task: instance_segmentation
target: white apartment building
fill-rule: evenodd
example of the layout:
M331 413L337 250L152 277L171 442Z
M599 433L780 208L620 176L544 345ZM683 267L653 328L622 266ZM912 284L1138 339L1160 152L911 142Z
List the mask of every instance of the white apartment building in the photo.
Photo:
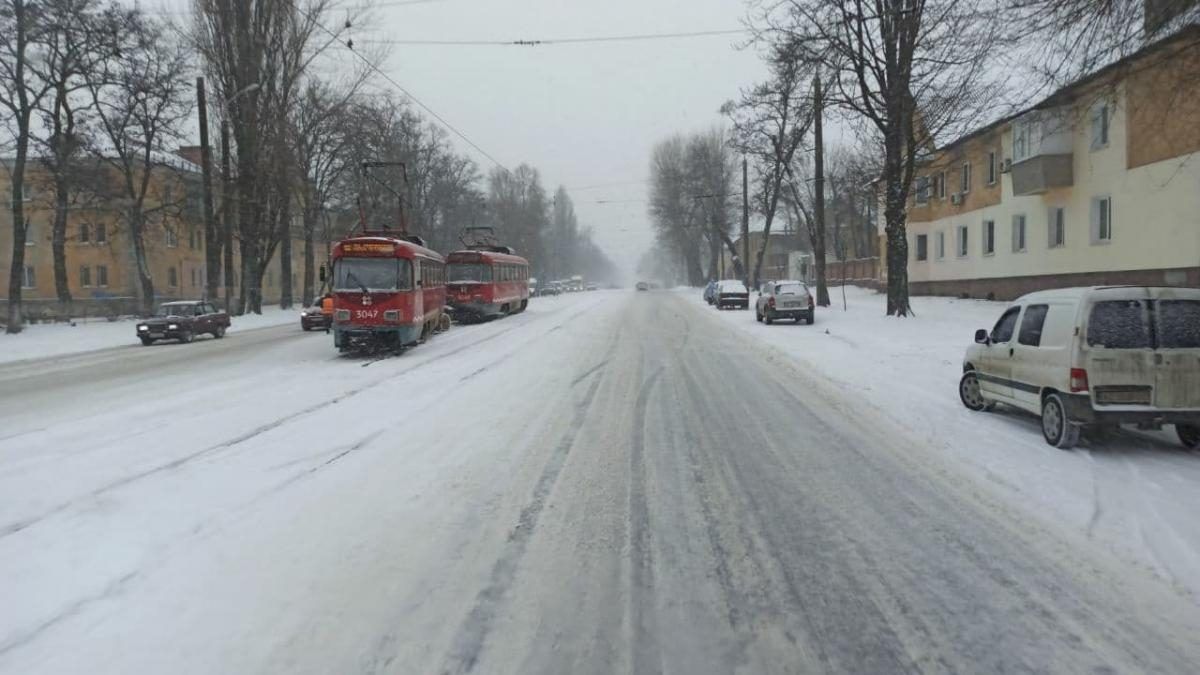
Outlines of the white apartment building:
M919 165L908 214L909 276L911 293L1009 299L1033 290L1067 286L1123 283L1200 286L1200 47L1200 27L1193 27L1060 90L1028 110L986 127L935 151Z

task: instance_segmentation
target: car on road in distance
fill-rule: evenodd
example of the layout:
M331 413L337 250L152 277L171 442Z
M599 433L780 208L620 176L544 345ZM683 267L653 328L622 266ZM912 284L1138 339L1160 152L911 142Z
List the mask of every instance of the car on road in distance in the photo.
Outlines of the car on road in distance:
M743 309L749 309L749 291L743 282L739 280L723 280L718 282L718 286L716 290L716 298L714 304L719 309L724 309L728 307L737 307Z
M643 281L639 281L636 285L636 291L648 291L650 287L649 283Z
M529 297L535 297L539 295L538 280L534 277L530 277L528 283Z
M756 320L770 325L777 319L785 318L794 320L797 324L803 321L810 325L815 322L814 299L807 285L800 281L782 280L769 282L764 285L756 300Z
M332 314L323 312L319 298L316 303L312 306L302 309L301 314L301 326L304 331L310 331L315 329L326 330L330 328L332 324Z
M1048 444L1068 449L1077 442L1081 429L1090 426L1112 427L1133 423L1144 429L1173 424L1181 444L1191 449L1200 448L1200 289L1129 286L1073 288L1035 292L1018 298L1000 317L991 330L977 330L974 344L967 349L959 385L960 401L972 411L987 411L1003 403L1041 416L1043 436Z
M177 340L182 343L191 343L196 335L209 334L218 339L223 337L231 324L230 318L226 312L220 311L211 303L204 301L178 301L161 304L154 316L138 322L135 332L143 345L148 346L159 340Z
M708 282L703 292L703 299L710 305L714 304L716 295L716 290L719 282L714 280Z
M585 291L595 291L599 289L598 284L594 283L587 283L585 287Z

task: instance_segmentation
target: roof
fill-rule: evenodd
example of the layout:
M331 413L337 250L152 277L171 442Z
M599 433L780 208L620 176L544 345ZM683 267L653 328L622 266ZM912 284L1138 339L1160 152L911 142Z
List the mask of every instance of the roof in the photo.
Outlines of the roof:
M528 264L527 260L521 256L491 251L483 251L470 249L453 251L446 255L447 260L451 262L462 259L484 259L494 263L498 262L520 264Z
M1170 35L1147 45L1079 79L1064 85L1036 103L998 119L937 147L938 152L944 151L990 132L1018 118L1035 111L1056 107L1073 100L1078 91L1099 81L1126 67L1135 61L1178 42L1190 41L1200 41L1200 25L1190 24ZM933 156L918 157L918 163L929 162Z
M1101 285L1099 286L1073 287L1037 291L1020 296L1014 302L1058 299L1059 300L1079 300L1097 291L1128 289L1168 289L1174 291L1192 291L1200 293L1200 289L1181 287L1145 285Z

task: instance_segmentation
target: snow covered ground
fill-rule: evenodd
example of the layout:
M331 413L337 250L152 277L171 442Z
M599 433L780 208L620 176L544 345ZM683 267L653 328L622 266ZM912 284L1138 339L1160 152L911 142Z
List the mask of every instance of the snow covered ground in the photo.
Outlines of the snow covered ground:
M18 335L10 335L0 332L0 363L15 361L53 357L137 344L134 326L138 320L133 318L114 321L97 318L84 321L78 320L74 323L30 324ZM234 332L292 323L299 324L299 309L283 310L276 307L266 307L262 315L250 315L233 317L230 332Z
M846 287L847 311L843 311L841 288L831 288L832 307L818 310L814 326L782 322L769 326L755 322L754 311L711 310L711 315L797 360L828 379L848 399L862 404L857 413L867 425L878 416L924 440L927 447L964 466L1008 497L1100 541L1195 594L1200 593L1200 463L1200 454L1184 451L1169 427L1162 432L1125 431L1112 438L1084 438L1077 450L1064 452L1044 443L1037 418L1014 409L1001 409L993 413L974 413L961 406L957 393L963 355L977 328L991 328L1006 304L998 302L928 297L913 297L914 318L897 319L884 316L884 297L866 289ZM693 302L704 305L698 288L685 291Z

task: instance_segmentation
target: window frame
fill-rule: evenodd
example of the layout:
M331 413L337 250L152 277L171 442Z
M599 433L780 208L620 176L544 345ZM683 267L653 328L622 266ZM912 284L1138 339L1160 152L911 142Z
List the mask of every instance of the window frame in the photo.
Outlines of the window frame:
M107 265L97 265L96 270L95 287L102 288L108 287L108 270Z
M1012 215L1011 223L1012 231L1012 244L1014 253L1022 253L1028 251L1028 220L1027 215L1022 213ZM1017 232L1020 232L1019 246ZM1021 226L1018 228L1018 222Z
M93 238L96 245L103 245L107 244L107 229L106 224L99 222L94 224L94 236Z
M1048 249L1066 248L1066 220L1065 207L1059 206L1050 206L1048 212Z
M989 339L992 344L1008 344L1017 334L1019 316L1023 308L1020 305L1007 308L998 319L988 333ZM1001 325L1010 315L1014 316L1012 324L1011 331L1006 339L1002 341L996 338L996 331Z
M996 254L995 245L995 219L983 219L981 227L981 235L982 255L987 256L992 256Z
M961 259L969 257L969 226L964 224L956 226L956 258Z
M964 195L970 192L971 187L972 169L971 163L969 161L963 163L960 170L960 194Z
M1025 306L1020 319L1019 325L1016 331L1018 344L1025 346L1039 348L1050 306L1049 304L1041 303ZM1043 310L1040 317L1036 330L1036 342L1030 342L1026 341L1027 333L1032 333L1029 320L1031 310Z
M915 234L914 249L914 254L916 262L924 262L928 261L929 257L928 234Z
M1111 119L1110 108L1107 101L1100 101L1093 105L1090 114L1090 151L1098 151L1107 148L1110 143Z
M89 223L83 222L78 225L77 244L91 244L90 230L91 230Z
M994 185L998 180L997 154L995 150L988 151L988 158L987 185Z
M92 288L91 268L87 265L80 265L79 270L79 284L80 288Z
M23 266L22 275L22 284L21 288L24 290L31 290L36 289L36 268L32 265L27 264Z
M940 230L935 233L935 259L941 261L945 259L945 232Z
M1113 237L1112 200L1111 195L1103 195L1091 198L1091 241L1092 245L1112 243Z
M914 193L914 201L916 205L927 205L930 200L931 189L930 187L931 179L929 175L919 176L915 179Z

